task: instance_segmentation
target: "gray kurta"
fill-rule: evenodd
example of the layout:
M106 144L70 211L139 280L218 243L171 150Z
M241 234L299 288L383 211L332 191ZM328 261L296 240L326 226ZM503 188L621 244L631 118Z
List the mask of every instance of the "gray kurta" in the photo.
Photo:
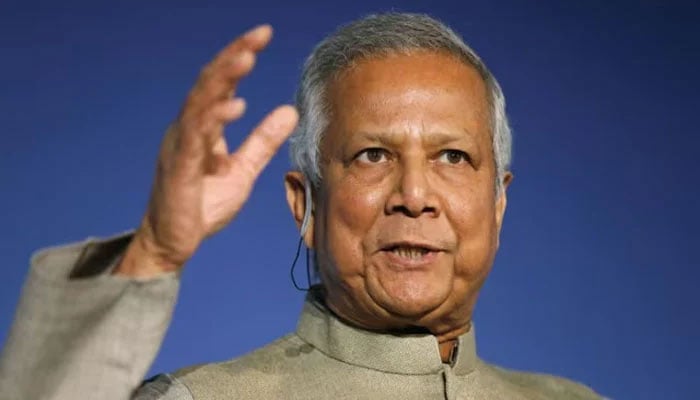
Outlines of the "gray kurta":
M109 268L124 250L129 238L123 237L97 242L92 241L42 251L33 257L30 275L24 289L13 327L0 362L0 397L7 400L48 399L152 400L283 399L594 399L601 398L585 386L554 376L508 371L486 363L477 357L473 329L459 338L458 347L450 364L442 363L435 338L426 334L404 335L381 334L354 328L337 319L312 292L307 298L296 332L242 357L227 362L203 365L156 377L133 393L154 358L169 323L178 288L178 280L175 274L147 281L130 280L108 275Z

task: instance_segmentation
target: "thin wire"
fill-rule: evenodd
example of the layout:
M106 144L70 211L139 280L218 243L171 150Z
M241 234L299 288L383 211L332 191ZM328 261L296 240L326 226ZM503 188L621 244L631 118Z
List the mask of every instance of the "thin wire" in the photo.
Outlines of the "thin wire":
M308 246L306 249L306 267L307 283L307 287L308 287L307 291L310 289L311 285L311 281L310 262L309 252L310 253Z
M297 248L295 256L291 267L290 272L291 279L295 288L300 291L308 291L310 288L303 288L299 286L296 280L294 272L295 271L296 263L299 257L303 240L303 238L300 238ZM307 278L309 281L309 285L310 287L310 282L308 264L308 247L307 250L307 258L306 262L307 266Z

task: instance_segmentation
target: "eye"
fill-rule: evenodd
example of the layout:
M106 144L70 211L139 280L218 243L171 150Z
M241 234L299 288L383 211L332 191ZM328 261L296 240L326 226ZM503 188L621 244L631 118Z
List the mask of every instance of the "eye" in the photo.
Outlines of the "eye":
M446 150L442 151L438 160L446 163L455 165L464 162L470 162L470 158L468 154L462 151L458 150Z
M360 152L355 158L362 163L373 164L379 163L383 162L388 161L388 158L386 150L379 148L369 148Z

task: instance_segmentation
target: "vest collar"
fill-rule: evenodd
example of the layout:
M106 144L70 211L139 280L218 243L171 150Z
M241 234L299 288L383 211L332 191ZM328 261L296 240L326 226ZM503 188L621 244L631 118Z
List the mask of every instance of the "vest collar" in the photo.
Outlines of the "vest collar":
M446 366L441 360L437 341L431 334L394 334L373 332L350 326L340 320L326 307L318 296L317 291L312 288L307 296L297 328L297 336L330 357L349 364L390 373L405 374L433 374L442 371ZM453 358L452 369L456 375L466 375L475 369L477 361L473 323L471 329L459 337Z

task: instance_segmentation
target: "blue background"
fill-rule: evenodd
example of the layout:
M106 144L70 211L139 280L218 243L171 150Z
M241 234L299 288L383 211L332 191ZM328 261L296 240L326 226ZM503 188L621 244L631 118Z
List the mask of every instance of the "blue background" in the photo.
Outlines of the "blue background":
M484 290L475 316L481 357L508 367L554 373L582 381L604 394L619 399L681 399L697 392L700 328L698 305L700 218L697 185L699 58L698 11L689 2L657 1L576 2L560 1L404 1L289 2L260 0L245 2L84 2L3 2L0 6L0 236L0 339L4 343L27 269L28 256L38 247L115 233L136 226L144 210L160 138L202 65L233 37L257 23L270 22L276 29L275 39L239 92L250 102L248 115L226 133L235 144L272 106L292 100L302 61L316 43L338 25L371 12L390 10L429 12L457 29L485 60L503 85L515 134L514 182L495 268ZM195 363L227 359L256 348L293 329L304 295L293 288L288 273L298 237L284 199L282 177L289 165L285 148L264 172L243 212L229 227L204 244L184 272L182 290L172 326L151 372L169 371Z

